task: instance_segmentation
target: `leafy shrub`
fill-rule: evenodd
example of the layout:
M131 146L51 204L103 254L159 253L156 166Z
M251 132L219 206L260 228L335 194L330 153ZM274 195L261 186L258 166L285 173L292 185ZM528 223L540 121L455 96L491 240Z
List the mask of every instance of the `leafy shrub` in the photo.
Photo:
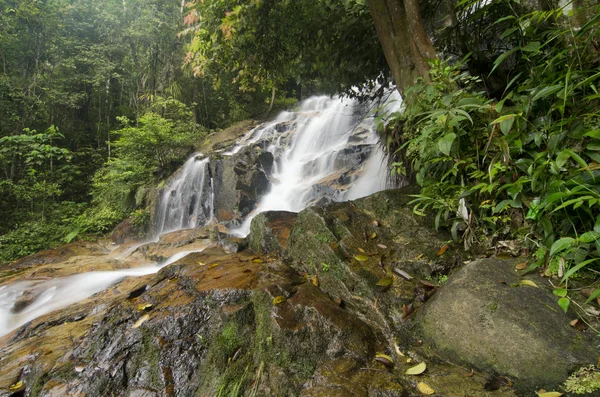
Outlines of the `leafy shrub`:
M517 55L515 70L500 100L488 98L484 92L476 90L481 81L460 70L462 65L438 61L432 64L430 85L420 81L405 93L405 110L392 116L395 120L388 132L388 141L396 144L395 163L401 172L406 169L423 190L413 201L415 213L421 215L428 211L435 213L436 227L449 226L456 241L462 240L467 248L483 238L523 238L534 253L535 262L527 270L546 265L566 282L579 271L597 263L600 253L600 100L596 85L599 78L597 53L590 38L598 31L600 18L595 17L579 31L562 27L560 10L535 12L519 17L515 27L504 33L506 37L514 35L517 46L500 55L495 64L496 68L511 55ZM562 295L561 307L566 310L570 300Z

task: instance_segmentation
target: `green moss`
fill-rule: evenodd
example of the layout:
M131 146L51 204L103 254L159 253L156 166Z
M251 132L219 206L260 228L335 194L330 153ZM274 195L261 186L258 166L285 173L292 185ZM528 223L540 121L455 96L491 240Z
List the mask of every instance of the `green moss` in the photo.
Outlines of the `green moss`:
M239 334L238 325L233 321L229 321L223 328L218 336L214 340L211 346L210 353L211 360L215 365L218 368L224 369L227 365L228 359L232 357L236 350L241 344L241 338Z
M600 371L593 364L587 367L583 367L575 373L570 376L565 382L565 390L572 393L581 394L591 393L600 390Z
M318 233L314 236L316 240L322 243L330 243L335 241L331 235L330 233L325 232L322 232Z

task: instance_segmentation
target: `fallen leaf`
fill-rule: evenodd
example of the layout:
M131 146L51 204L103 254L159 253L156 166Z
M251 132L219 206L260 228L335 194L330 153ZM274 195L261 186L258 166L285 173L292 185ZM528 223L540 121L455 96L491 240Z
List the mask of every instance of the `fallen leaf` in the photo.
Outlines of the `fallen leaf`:
M393 283L393 277L389 276L381 279L376 283L377 286L384 287L388 287L392 285Z
M558 392L539 392L537 393L538 397L558 397L562 396L562 393Z
M519 282L519 286L529 286L533 287L538 288L537 284L534 282L530 280L524 279Z
M382 249L387 249L387 246L383 244L377 244L378 247Z
M253 258L252 261L254 263L261 263L264 261L260 258Z
M362 253L365 253L365 250L361 248L358 248L358 251Z
M403 319L405 319L409 316L414 312L414 308L412 304L412 303L407 306L408 305L404 304L402 305L401 309L403 312Z
M153 305L150 303L144 303L137 306L137 308L138 311L143 311L147 309L152 307Z
M407 369L405 372L406 375L418 375L423 373L426 369L426 363L424 362L422 362L412 367Z
M276 305L280 304L286 301L286 297L284 296L276 296L273 300L273 304Z
M368 260L369 258L368 256L362 255L355 255L354 258L358 261L363 262Z
M133 324L131 328L134 329L138 328L140 326L146 321L150 318L148 314L146 314L141 317Z
M218 263L214 263L210 265L209 264L208 269L212 269L220 265Z
M446 252L449 247L448 245L444 244L440 249L437 255L440 256L441 256Z
M379 222L377 220L373 220L375 221L372 221L372 224L374 227L378 227L379 226Z
M243 270L243 273L252 273L252 270L250 269L247 269Z
M318 276L316 275L312 277L311 276L310 281L313 285L317 287L319 286L319 283Z
M580 320L576 319L574 321L573 319L570 323L571 326L575 327L579 321Z
M392 368L394 365L393 359L389 356L385 354L381 353L377 353L379 354L376 354L375 360L381 363L387 367Z
M418 255L414 258L418 260L419 259L423 258L424 256L424 254L422 253Z
M582 295L586 298L589 298L592 294L594 292L595 288L585 288L580 291Z
M18 382L10 386L9 390L12 391L18 391L22 389L24 385L22 381L18 381Z
M393 268L393 270L392 271L399 276L409 281L413 278L412 276L405 271L401 269L397 268Z
M472 377L474 375L474 371L472 368L470 373L464 373L463 376L466 377Z
M435 393L435 392L430 386L423 382L419 382L417 385L417 389L422 393L426 395L430 395Z
M372 233L369 237L371 238L369 239L374 239L378 236L377 235L376 233Z
M420 283L426 287L431 288L436 288L436 285L428 281L420 279Z
M518 270L523 270L527 267L527 263L525 261L524 263L520 263L515 266L515 269Z

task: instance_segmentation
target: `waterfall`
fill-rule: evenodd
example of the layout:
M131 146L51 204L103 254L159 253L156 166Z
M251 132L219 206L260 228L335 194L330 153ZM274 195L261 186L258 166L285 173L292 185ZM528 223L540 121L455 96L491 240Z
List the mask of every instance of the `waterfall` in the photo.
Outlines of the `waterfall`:
M321 96L310 98L302 102L298 110L283 112L274 120L250 130L231 147L215 151L217 157L232 158L250 146L250 151L259 149L271 153L274 161L270 175L270 189L258 202L255 208L231 234L244 236L248 234L252 218L260 212L272 210L300 211L313 203L356 199L386 188L385 155L378 142L374 129L373 110L355 100ZM94 271L48 280L17 281L0 287L0 337L40 316L75 303L103 290L127 277L137 277L153 273L194 251L181 251L159 264L151 263L136 268L108 271ZM190 157L163 188L156 207L154 242L158 241L160 235L177 230L202 226L213 222L219 203L215 203L215 190L210 158L197 153ZM125 261L145 242L120 247L112 256L115 260ZM389 111L399 106L388 101L383 107Z
M211 221L213 216L212 178L210 175L209 158L202 158L202 154L196 153L188 159L181 169L179 175L164 189L159 201L157 213L156 234L160 235L171 231L188 228L194 228Z

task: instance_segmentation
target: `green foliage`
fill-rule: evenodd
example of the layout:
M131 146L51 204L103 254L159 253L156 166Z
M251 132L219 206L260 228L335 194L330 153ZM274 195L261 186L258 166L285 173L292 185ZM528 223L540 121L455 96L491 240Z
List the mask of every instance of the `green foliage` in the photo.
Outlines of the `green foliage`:
M591 38L600 28L597 17L584 27L585 34L564 26L561 11L554 11L534 12L518 17L516 27L506 31L504 37L515 35L514 41L517 45L498 56L492 71L514 54L514 68L503 96L498 100L489 99L485 93L477 90L480 80L461 70L461 64L451 66L444 62L433 62L430 85L420 82L406 92L405 112L395 115L394 129L388 132L388 142L396 146L395 162L407 168L422 190L412 202L415 214L434 212L436 227L449 227L455 240L462 240L467 248L483 238L524 238L537 261L528 269L546 265L566 282L580 271L597 264L600 257L600 130L598 55ZM562 308L567 309L569 298L562 297Z
M594 392L600 390L600 372L593 364L588 367L583 367L569 377L565 382L565 390L568 392L578 394L585 394Z

